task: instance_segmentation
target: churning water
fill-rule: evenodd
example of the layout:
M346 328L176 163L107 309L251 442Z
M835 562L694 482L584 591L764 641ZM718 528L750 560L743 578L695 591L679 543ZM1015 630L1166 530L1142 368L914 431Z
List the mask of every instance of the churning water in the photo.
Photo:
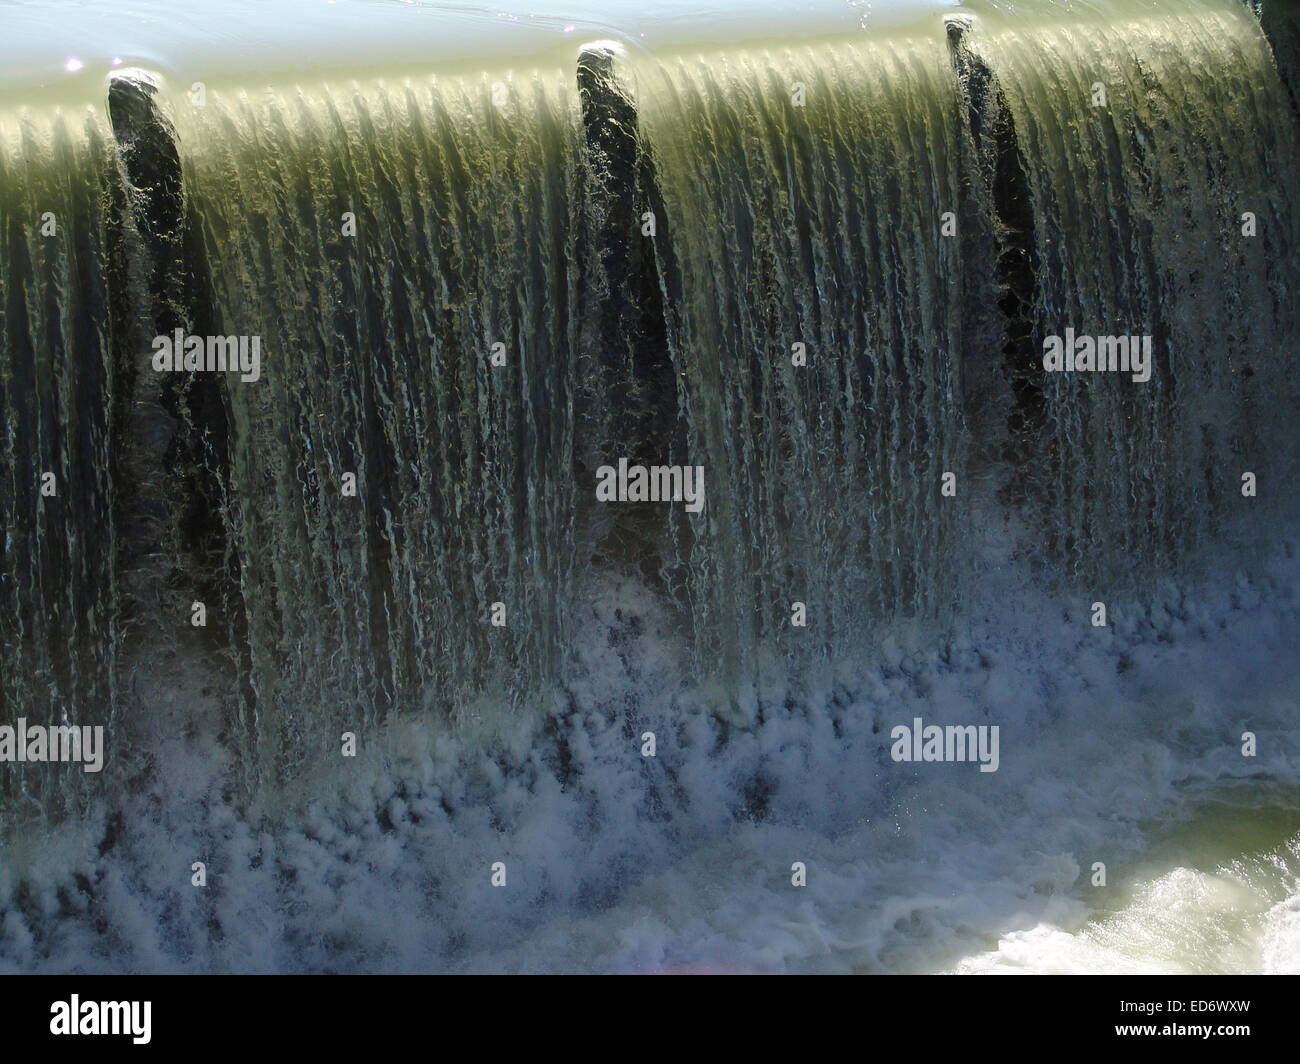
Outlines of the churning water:
M0 762L0 968L233 970L1294 971L1300 966L1295 459L1299 149L1290 9L1220 0L1039 3L817 5L792 35L785 10L523 15L362 3L304 23L235 6L177 23L91 21L59 33L31 8L0 87L0 723L104 725L108 766ZM916 720L1000 728L999 766L895 761L892 731ZM599 501L599 470L621 462L703 469L704 504ZM1150 365L1141 373L1044 370L1044 341L1067 333L1148 341ZM257 338L256 372L159 372L156 339L180 336ZM317 49L311 69L266 43L295 36Z

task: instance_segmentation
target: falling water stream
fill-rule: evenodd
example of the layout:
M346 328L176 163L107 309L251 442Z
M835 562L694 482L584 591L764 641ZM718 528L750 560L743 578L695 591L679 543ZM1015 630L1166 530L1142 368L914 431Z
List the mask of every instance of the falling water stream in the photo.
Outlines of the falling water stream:
M819 5L793 36L777 13L690 19L630 13L532 19L458 10L436 48L435 10L348 9L358 45L299 68L264 46L266 14L232 32L231 62L213 65L200 21L178 23L173 44L143 21L129 48L84 25L62 80L47 75L34 45L0 89L0 722L103 724L110 766L3 764L0 967L64 967L88 952L110 965L209 969L634 968L698 964L777 970L1294 970L1297 962L1294 667L1282 663L1297 628L1295 520L1300 146L1287 12L1225 0L980 3L960 5ZM1002 770L890 761L890 728L915 716L1003 726ZM598 470L622 461L702 470L704 504L598 501ZM1045 341L1066 334L1147 342L1143 372L1044 371ZM158 337L256 339L254 371L158 372ZM524 867L519 908L467 886L498 848ZM199 901L161 876L209 853L229 885ZM810 854L824 873L802 903L785 891L791 852ZM1111 867L1112 893L1088 886L1094 857ZM384 924L381 911L407 912L412 933ZM1257 761L1240 756L1245 731L1259 736Z

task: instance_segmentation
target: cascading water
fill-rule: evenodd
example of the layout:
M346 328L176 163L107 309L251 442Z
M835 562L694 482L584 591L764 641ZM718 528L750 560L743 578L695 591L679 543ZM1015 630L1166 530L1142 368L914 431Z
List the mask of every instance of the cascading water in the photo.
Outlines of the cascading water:
M997 83L977 104L1005 110L1033 219L1021 252L1031 258L1035 292L1026 313L1039 344L1008 354L1003 371L1016 385L1017 462L1011 476L1033 485L1040 500L1043 558L1100 588L1134 593L1155 573L1174 571L1207 536L1244 536L1260 501L1241 498L1242 471L1280 486L1294 467L1288 431L1298 392L1284 353L1300 310L1289 289L1296 268L1295 135L1268 48L1250 14L1242 6L1195 3L1137 21L1124 5L1100 6L1077 18L1027 26L993 8L968 43ZM1151 335L1153 365L1144 384L1123 373L1043 374L1041 340L1068 327L1083 335Z
M677 269L664 275L672 358L679 375L685 442L676 461L704 465L711 493L704 520L673 510L675 543L691 542L688 598L702 663L734 688L753 681L753 661L766 647L777 675L813 655L839 660L872 643L876 621L949 606L954 590L956 501L940 495L945 472L964 472L965 431L960 401L962 267L957 242L940 236L941 216L957 204L957 128L952 71L940 40L899 35L872 41L658 55L637 67L641 121L664 197L664 234ZM811 618L807 628L791 627L791 602L804 602Z
M368 727L394 710L418 714L468 713L474 700L502 706L525 699L554 676L572 556L574 398L577 385L573 256L565 235L576 230L576 95L560 70L289 87L255 98L209 85L205 106L179 112L185 183L203 238L219 335L260 336L262 381L230 383L231 467L224 513L238 565L250 647L251 714L245 725L273 755L322 757L337 745L339 727ZM496 602L506 625L489 623Z
M0 528L0 722L104 724L109 767L0 764L0 966L217 969L630 968L695 963L796 970L978 970L1110 963L1288 967L1293 861L1271 879L1242 856L1254 931L1209 962L1116 947L1187 876L1139 859L1166 824L1194 823L1226 779L1266 777L1258 852L1293 856L1292 680L1279 652L1295 630L1295 378L1298 140L1286 11L1223 0L1192 0L1174 12L1139 0L1043 3L897 14L822 10L797 40L760 27L688 41L556 22L525 57L416 61L298 73L204 70L189 42L173 62L115 62L96 108L65 88L18 107L0 97ZM897 763L890 728L919 716L1003 725L1001 768ZM705 504L599 501L599 470L621 462L703 469ZM1044 370L1045 340L1066 335L1150 339L1150 373ZM157 371L158 342L177 336L257 344L256 369ZM1110 863L1126 900L1094 902L1081 887L1094 857ZM197 894L172 873L200 858L220 871L216 889ZM819 870L802 902L787 889L792 853ZM515 893L482 889L480 871L503 858ZM1237 754L1242 732L1260 736L1258 763ZM1095 629L1082 607L1100 598L1112 619Z
M0 528L4 538L0 577L0 714L9 722L21 716L44 725L60 723L59 707L90 706L103 723L111 723L120 704L117 659L124 624L118 577L119 456L112 440L124 414L118 398L125 383L112 361L113 344L135 325L130 297L131 254L121 231L130 224L110 129L96 109L36 107L0 116L0 255L4 265L0 304L0 331L5 357L0 369ZM0 803L16 817L62 813L82 796L80 773L45 764L8 765L0 778ZM111 290L110 272L128 291Z

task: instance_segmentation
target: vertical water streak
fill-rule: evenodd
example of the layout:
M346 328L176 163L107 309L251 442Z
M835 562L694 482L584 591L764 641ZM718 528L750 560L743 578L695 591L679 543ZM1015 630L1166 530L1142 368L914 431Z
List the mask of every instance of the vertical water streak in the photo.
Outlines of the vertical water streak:
M639 68L641 115L662 191L666 229L681 277L663 276L666 293L680 284L681 300L669 307L669 337L688 440L676 461L704 466L709 502L699 517L673 510L683 540L692 536L692 616L701 672L712 678L747 684L764 657L779 671L825 655L843 656L871 641L876 625L890 618L934 614L951 604L955 504L939 495L944 471L961 474L965 440L960 409L960 255L958 241L941 235L942 214L959 208L954 80L938 33L933 40L904 38L664 56ZM808 604L809 629L791 629L793 601ZM807 366L791 362L795 343L806 345Z
M69 722L111 729L119 701L118 651L120 643L113 435L122 417L113 352L130 338L138 316L130 297L129 214L110 129L99 109L48 106L0 112L0 346L0 627L0 720L13 727L21 716L33 727ZM75 809L87 793L80 764L5 764L0 776L0 805L11 820ZM122 282L110 286L110 269Z
M1194 552L1253 523L1239 491L1244 470L1272 484L1270 503L1249 501L1261 514L1275 502L1295 458L1284 427L1295 410L1296 385L1284 354L1298 323L1296 302L1287 292L1296 263L1295 126L1259 27L1242 5L1206 2L1167 12L1133 12L1116 5L1067 17L1049 5L1008 16L983 10L972 45L995 75L1014 123L1034 218L1033 242L1039 259L1034 317L1035 355L1041 360L1044 338L1072 328L1080 335L1150 335L1154 362L1149 383L1135 383L1127 373L1042 373L1043 416L1032 436L1028 461L1008 476L1030 485L1041 506L1029 535L1051 567L1093 588L1132 586L1190 560ZM1257 216L1258 236L1242 236L1245 211ZM1105 103L1093 103L1100 85Z
M535 696L555 671L572 560L574 265L567 235L576 230L577 114L570 78L546 70L284 88L256 94L209 89L206 106L193 108L180 127L186 182L208 256L222 334L261 337L261 380L226 379L232 416L232 492L226 517L239 556L251 646L253 702L245 728L279 763L336 754L340 731L367 727L396 709L418 713L468 713L480 698L506 708ZM490 626L490 608L502 602L507 626ZM348 473L356 475L356 498L342 491ZM497 343L504 344L504 366L490 362Z

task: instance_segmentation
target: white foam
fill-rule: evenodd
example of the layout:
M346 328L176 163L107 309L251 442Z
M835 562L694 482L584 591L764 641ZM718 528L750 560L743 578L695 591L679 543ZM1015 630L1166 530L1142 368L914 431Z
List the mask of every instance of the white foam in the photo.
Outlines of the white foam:
M759 728L732 730L670 677L680 654L668 615L643 588L610 579L591 594L567 695L549 735L543 718L508 735L511 750L489 757L482 736L413 723L363 747L362 756L258 814L231 807L207 735L156 743L152 774L123 810L129 830L102 856L103 822L65 829L60 840L9 860L0 878L0 967L28 969L613 971L1150 971L1220 964L1248 970L1291 970L1296 962L1296 903L1250 886L1269 876L1143 867L1152 832L1193 816L1204 796L1242 777L1300 784L1294 760L1297 614L1295 560L1251 588L1257 600L1243 610L1236 578L1201 593L1196 606L1204 622L1168 643L1156 634L1102 639L1048 598L1009 600L932 657L899 645L849 690L830 681L810 705L786 706L784 692L768 692ZM985 719L1003 726L1002 766L992 775L968 765L896 765L887 758L889 724L915 713L936 720ZM1098 915L1089 869L1099 859L1130 897ZM1259 757L1241 758L1237 740L1244 721L1258 734ZM205 892L190 886L188 867L205 859L211 879ZM657 732L658 758L640 758L642 730ZM1227 918L1250 899L1260 918L1248 926ZM508 888L489 886L490 864L507 863ZM808 887L790 886L792 862L807 863ZM20 876L38 888L19 901Z

